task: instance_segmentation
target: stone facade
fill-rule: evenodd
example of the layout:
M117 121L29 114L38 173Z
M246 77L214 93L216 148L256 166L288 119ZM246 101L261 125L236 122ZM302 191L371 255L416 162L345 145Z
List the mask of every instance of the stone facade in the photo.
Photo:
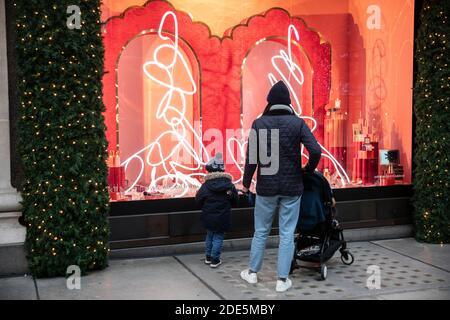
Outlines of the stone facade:
M21 214L20 195L11 185L10 134L9 106L8 89L7 39L6 28L5 1L0 1L0 275L11 274L18 274L26 272L26 264L23 246L26 229L18 223L18 218Z

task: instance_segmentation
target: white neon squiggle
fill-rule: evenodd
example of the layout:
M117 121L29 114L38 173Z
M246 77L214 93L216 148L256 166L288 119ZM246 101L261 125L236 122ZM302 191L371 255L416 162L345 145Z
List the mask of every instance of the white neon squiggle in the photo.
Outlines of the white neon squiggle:
M328 158L332 163L336 170L336 171L341 179L343 186L345 186L347 180L347 183L350 183L350 179L347 174L345 170L336 158L323 146L318 142L319 145L323 151L322 153L322 157ZM313 133L317 127L317 122L313 117L305 116L299 116L303 119L307 119L312 121L313 123L313 127L311 130ZM304 146L302 144L301 154L303 155L303 150Z
M246 152L246 147L248 144L248 140L247 140L242 143L241 144L240 140L235 137L231 137L233 138L228 139L226 144L227 148L228 151L231 156L232 161L235 166L237 167L241 174L241 176L237 179L232 182L236 184L242 181L243 179L244 168L240 165L234 156L234 154L231 143L235 142L238 147L238 155L240 155L242 160ZM253 178L252 181L254 183L256 182Z
M282 49L278 52L280 53L271 58L272 65L278 74L278 75L288 88L294 101L293 106L296 113L300 118L312 121L313 125L311 131L314 132L317 127L317 121L312 117L302 115L302 109L299 98L293 87L290 80L292 78L301 87L304 83L304 75L299 65L294 62L291 47L293 33L296 41L299 42L300 40L299 34L295 26L291 24L288 28L288 52ZM319 145L322 150L322 157L328 158L331 162L340 178L343 186L351 182L345 170L336 158L323 146L319 142ZM270 72L268 75L268 79L272 87L278 80L274 73ZM283 63L289 69L289 74L285 76L278 63ZM307 159L309 158L304 152L304 147L302 144L301 149L301 155ZM241 152L241 158L244 154L241 147L237 149ZM243 172L241 166L237 165L242 174ZM227 144L228 149L232 155L229 145ZM236 181L241 181L242 177ZM242 144L238 143L239 147ZM232 160L236 163L235 159Z
M279 55L276 55L271 58L272 65L288 88L294 101L298 111L298 115L302 113L300 101L290 81L291 75L299 86L302 86L304 82L304 75L301 69L294 61L292 57L291 43L292 33L294 33L296 41L300 40L299 34L297 30L294 25L289 25L288 30L288 53L282 49L279 51ZM283 63L288 67L289 71L288 77L286 77L279 67L278 62ZM271 71L268 75L268 78L272 86L278 81L275 76Z
M202 142L202 138L196 131L186 117L186 97L197 93L197 86L188 64L178 47L178 22L174 12L168 11L162 17L158 31L158 36L161 40L169 42L159 46L154 50L152 60L144 63L142 67L144 73L147 78L167 89L156 109L156 119L164 121L170 129L161 133L155 140L128 158L124 161L125 171L133 160L139 160L140 168L139 173L126 192L132 190L144 173L145 164L151 167L151 181L147 189L155 190L160 181L172 180L173 184L168 189L179 189L180 193L175 197L183 197L188 191L190 186L200 187L200 183L196 178L205 174L198 172L203 164L201 152L205 154L206 160L209 161L209 156ZM181 62L192 86L191 90L179 87L174 83L174 70L177 62ZM172 17L174 24L174 40L164 35L163 30L168 17ZM186 152L193 160L193 166L186 166L176 160L180 150ZM165 137L170 137L172 141L176 141L175 146L165 154L163 149L162 142ZM161 50L170 50L173 55L170 63L166 64L160 61ZM164 82L149 71L150 66L164 72L166 76ZM196 151L193 145L189 140L190 136L199 144L201 151ZM172 105L175 96L181 99L180 105ZM156 172L157 167L163 168L163 174L157 177ZM156 153L158 161L150 160ZM182 173L180 169L191 171L190 173Z
M302 109L298 97L289 80L292 76L297 83L302 86L304 82L304 75L301 69L293 60L291 45L292 39L292 33L294 33L297 43L300 39L299 34L296 28L291 24L288 28L288 54L284 50L280 50L280 56L276 56L272 57L272 64L289 89L297 107L296 113L300 118L312 121L313 125L311 131L314 132L317 127L317 121L312 117L302 115ZM322 150L322 157L328 158L332 163L341 179L341 183L345 186L350 180L345 170L336 158L323 146L319 143ZM275 60L282 58L289 70L289 74L287 78L276 65ZM276 82L275 76L270 72L269 79L272 84ZM306 156L303 152L304 148L302 144L301 155Z
M200 187L200 183L197 178L206 175L198 171L209 159L209 155L200 135L186 117L186 102L187 98L197 93L197 86L188 64L178 47L178 24L176 16L173 12L167 11L162 17L158 31L158 37L162 40L168 42L159 46L154 50L152 60L144 63L142 67L145 77L167 89L156 109L156 119L163 121L170 129L161 133L154 141L126 159L123 163L126 171L131 161L138 161L140 168L139 173L126 191L131 191L142 177L146 164L151 168L151 181L147 189L154 190L161 181L172 180L173 184L167 190L177 189L181 191L175 197L183 197L188 191L191 186ZM294 100L297 115L304 119L312 120L313 125L312 132L316 130L317 122L314 118L302 115L302 110L300 101L290 81L291 77L300 87L304 82L304 76L302 70L293 60L291 46L291 38L293 33L297 41L300 40L298 32L294 26L290 25L288 29L288 52L282 50L271 59L272 65L278 74L288 87ZM238 184L242 179L243 169L236 159L232 147L232 142L237 143L237 151L243 160L245 153L246 142L242 143L234 137L227 140L226 145L233 162L241 173L241 177L233 182ZM174 71L177 62L181 63L188 76L192 89L177 87L174 81ZM327 149L320 145L323 151L322 155L331 161L345 186L344 176L347 182L351 182L343 168ZM162 33L168 16L172 18L175 26L173 40ZM194 166L186 166L176 160L180 150L184 150L192 159ZM170 136L177 143L170 151L163 150L162 140ZM161 63L161 50L170 50L173 55L169 64ZM149 67L157 68L165 73L165 82L150 72ZM287 76L280 70L279 63L284 63L288 68L289 72ZM269 73L268 78L272 85L277 81L274 73ZM158 167L163 168L163 174L157 177L156 172ZM180 98L180 105L171 105L175 98ZM200 151L196 151L193 144L195 142L200 146ZM152 162L152 156L156 155L158 160ZM302 156L309 158L303 152L302 145ZM206 161L201 160L203 153ZM184 170L191 173L184 173L179 170ZM188 140L193 137L193 142Z

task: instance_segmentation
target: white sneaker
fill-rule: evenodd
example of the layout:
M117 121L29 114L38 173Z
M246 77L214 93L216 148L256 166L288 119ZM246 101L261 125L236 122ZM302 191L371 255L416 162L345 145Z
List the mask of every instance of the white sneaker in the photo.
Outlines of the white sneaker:
M285 280L287 281L277 280L276 289L277 292L284 292L288 290L292 285L292 281L288 278Z
M241 275L241 278L246 281L250 284L256 284L257 282L257 275L256 273L252 273L248 272L251 271L248 269L246 269L242 271L240 275Z

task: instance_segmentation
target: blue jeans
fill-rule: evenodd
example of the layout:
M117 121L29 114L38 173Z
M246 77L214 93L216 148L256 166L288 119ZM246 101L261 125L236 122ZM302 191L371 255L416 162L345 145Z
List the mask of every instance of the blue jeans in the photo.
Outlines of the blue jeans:
M219 259L221 254L222 247L224 238L224 233L222 232L213 232L207 229L207 233L205 242L206 252L206 256L211 257L214 261Z
M255 230L251 245L250 264L250 270L257 272L261 269L263 261L266 242L271 230L273 220L277 207L279 207L279 234L280 240L278 254L278 278L286 278L288 277L294 253L294 235L299 215L301 196L296 196L292 197L286 196L274 196L266 197L257 195L256 198L254 214L254 226Z

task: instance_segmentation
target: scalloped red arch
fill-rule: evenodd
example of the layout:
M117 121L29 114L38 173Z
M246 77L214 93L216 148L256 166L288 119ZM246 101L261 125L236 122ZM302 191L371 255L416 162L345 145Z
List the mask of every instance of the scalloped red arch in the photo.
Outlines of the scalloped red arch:
M147 2L143 7L133 7L127 10L120 16L109 19L105 24L103 29L105 53L103 84L103 100L106 107L105 120L110 149L114 149L116 145L116 125L115 121L116 89L116 64L122 49L131 38L144 30L153 29L158 29L161 19L165 12L172 11L176 14L179 26L179 36L189 44L197 57L200 66L201 78L201 84L202 131L215 127L225 133L225 129L240 129L241 95L240 88L241 66L245 56L258 40L275 36L281 37L286 36L289 24L293 24L298 30L301 44L310 58L314 72L313 80L314 96L314 113L318 123L316 135L319 140L323 142L323 122L325 111L324 106L328 103L331 81L331 47L329 43L322 40L319 33L307 27L301 18L291 16L286 10L279 8L273 8L260 15L256 15L247 19L242 23L226 31L222 38L211 36L210 30L204 23L192 21L188 14L177 10L169 3L165 1L158 0ZM173 32L173 25L169 25L166 31Z

